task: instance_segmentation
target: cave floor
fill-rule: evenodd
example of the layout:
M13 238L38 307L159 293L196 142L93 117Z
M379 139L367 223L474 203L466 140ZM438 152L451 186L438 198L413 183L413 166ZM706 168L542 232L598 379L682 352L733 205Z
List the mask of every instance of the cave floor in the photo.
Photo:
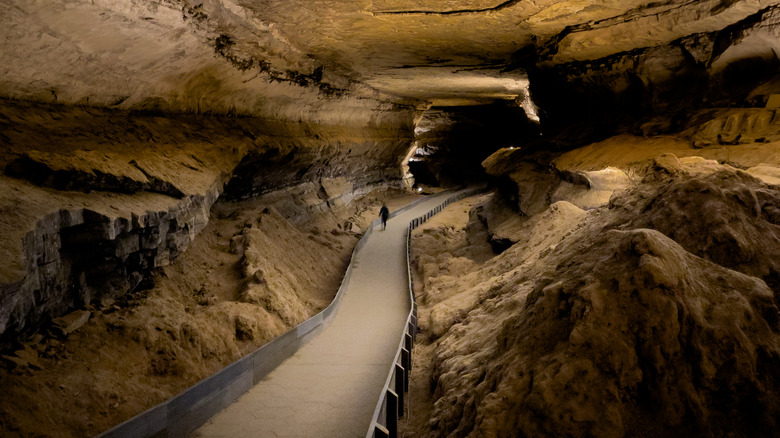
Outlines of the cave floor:
M367 433L374 410L395 354L410 306L407 296L407 270L405 262L405 233L409 221L425 213L442 201L448 195L442 192L392 218L384 231L377 229L353 258L353 270L336 316L330 325L230 406L212 418L193 435L199 437L246 436L318 436L363 437Z

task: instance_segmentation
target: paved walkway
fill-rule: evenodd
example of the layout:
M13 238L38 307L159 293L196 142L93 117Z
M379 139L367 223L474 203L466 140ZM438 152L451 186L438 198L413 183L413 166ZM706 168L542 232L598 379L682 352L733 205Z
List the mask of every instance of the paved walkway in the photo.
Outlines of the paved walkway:
M337 314L330 325L235 402L212 418L194 433L195 437L208 438L215 437L365 437L399 343L410 307L405 259L405 232L410 220L424 214L454 194L450 192L434 196L391 219L385 231L375 230L355 256L352 273Z

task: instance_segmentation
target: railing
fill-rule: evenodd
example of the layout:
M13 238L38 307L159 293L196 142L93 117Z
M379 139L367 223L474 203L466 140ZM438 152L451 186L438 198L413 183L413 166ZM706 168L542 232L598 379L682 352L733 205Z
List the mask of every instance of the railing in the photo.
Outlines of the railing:
M197 383L178 395L100 434L99 438L149 437L153 436L168 437L182 437L190 434L214 415L232 403L242 394L251 388L282 362L293 355L298 349L326 327L331 322L340 303L352 272L352 260L350 262L334 300L322 311L284 334L224 368L215 374ZM379 221L376 218L354 248L351 260L364 245ZM395 215L412 207L413 204L393 213Z
M232 403L242 394L250 389L283 361L293 355L298 349L326 327L332 320L340 304L352 273L352 263L357 253L364 245L380 220L376 218L354 248L351 260L334 300L324 310L277 338L168 400L151 408L100 434L99 438L178 437L188 436L214 415ZM411 350L416 329L416 304L412 304L414 319L408 318L406 333L411 333L412 338L402 337L402 344L407 352L404 357L400 348L395 361L404 370L411 370ZM414 220L415 226L407 230L407 264L408 268L410 230L421 224L454 200L454 196L427 214ZM398 381L403 382L400 405L396 402L394 406L403 408L403 393L408 391L408 371L401 371ZM427 198L422 198L392 213L391 217L415 207ZM379 402L383 407L393 405L385 403L384 398ZM381 418L398 417L398 411L393 415L386 415ZM410 331L409 324L413 321L415 329ZM410 274L409 290L413 290ZM378 415L376 411L371 428ZM461 193L457 199L467 196ZM394 366L392 373L398 372ZM391 382L385 385L386 390Z
M414 286L410 263L411 253L411 231L424 223L451 203L455 202L484 190L484 188L473 188L459 193L449 198L442 203L425 214L410 221L406 234L406 261L407 267L409 296L411 307L404 329L401 335L399 345L384 386L374 412L366 438L398 438L398 420L405 415L405 395L409 389L409 374L412 368L412 351L418 327L416 298L414 294Z

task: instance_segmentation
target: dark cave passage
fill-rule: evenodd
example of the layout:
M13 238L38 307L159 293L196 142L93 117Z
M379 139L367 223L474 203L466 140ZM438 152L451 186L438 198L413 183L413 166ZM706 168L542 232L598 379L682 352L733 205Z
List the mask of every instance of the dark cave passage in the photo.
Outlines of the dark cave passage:
M418 184L437 186L453 186L463 184L472 184L486 182L486 174L481 162L499 149L511 147L523 147L527 142L538 140L540 129L539 123L529 120L525 110L513 101L501 101L489 105L454 107L438 107L427 110L415 130L415 138L416 152L411 156L408 165Z

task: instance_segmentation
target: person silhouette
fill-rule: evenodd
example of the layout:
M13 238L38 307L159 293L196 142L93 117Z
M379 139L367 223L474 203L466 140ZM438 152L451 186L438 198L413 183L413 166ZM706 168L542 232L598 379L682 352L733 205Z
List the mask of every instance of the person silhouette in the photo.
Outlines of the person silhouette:
M386 205L383 204L380 210L379 215L381 219L382 223L382 230L386 230L386 224L389 218L389 211Z

